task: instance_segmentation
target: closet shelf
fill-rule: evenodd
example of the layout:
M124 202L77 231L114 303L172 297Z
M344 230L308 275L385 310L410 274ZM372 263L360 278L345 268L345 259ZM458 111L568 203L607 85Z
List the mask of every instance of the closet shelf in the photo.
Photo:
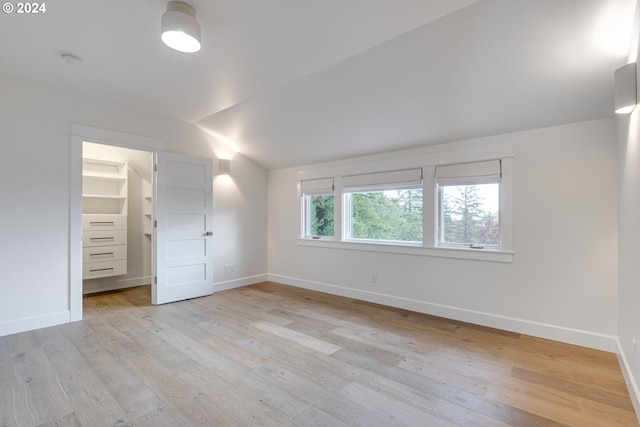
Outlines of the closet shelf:
M98 172L85 172L82 174L83 178L96 179L102 180L117 181L123 182L126 181L126 178L119 176L115 176L114 174L106 172L102 173Z

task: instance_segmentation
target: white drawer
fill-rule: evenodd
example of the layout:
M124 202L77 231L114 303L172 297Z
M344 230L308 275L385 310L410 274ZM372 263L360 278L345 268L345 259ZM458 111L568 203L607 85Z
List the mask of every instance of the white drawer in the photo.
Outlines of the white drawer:
M127 245L127 234L126 230L92 230L83 232L83 247L100 246L123 245Z
M83 248L83 263L102 261L119 260L127 260L127 245L117 245L115 246L103 246L87 247Z
M88 279L106 277L126 274L127 270L127 260L117 260L115 261L93 262L87 263L83 263L83 280Z
M127 229L127 215L95 214L83 214L83 230L99 230L122 229Z

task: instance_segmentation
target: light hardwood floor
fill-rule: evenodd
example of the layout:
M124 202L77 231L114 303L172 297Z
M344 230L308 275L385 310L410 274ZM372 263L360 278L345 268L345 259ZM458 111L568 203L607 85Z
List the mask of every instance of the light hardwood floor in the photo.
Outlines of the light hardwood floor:
M0 426L361 426L365 427L386 426L638 426L616 357L612 354L448 320L267 282L192 300L161 306L150 306L149 286L86 297L84 321L0 338Z

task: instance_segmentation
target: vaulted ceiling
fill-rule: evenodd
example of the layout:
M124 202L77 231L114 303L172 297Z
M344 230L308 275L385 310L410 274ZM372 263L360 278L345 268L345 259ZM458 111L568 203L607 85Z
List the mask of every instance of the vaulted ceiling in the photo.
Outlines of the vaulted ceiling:
M31 82L126 105L196 124L246 156L271 169L611 116L613 105L613 70L624 64L636 0L270 0L185 0L195 7L202 30L203 50L194 54L179 53L164 46L159 37L160 18L166 7L167 0L63 0L47 4L46 13L37 15L1 14L0 19L0 73ZM84 62L74 66L59 60L63 51L79 56Z

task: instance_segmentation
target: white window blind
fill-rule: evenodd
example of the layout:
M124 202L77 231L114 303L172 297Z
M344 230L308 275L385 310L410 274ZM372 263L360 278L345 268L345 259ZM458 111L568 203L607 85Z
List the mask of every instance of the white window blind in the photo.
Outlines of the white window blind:
M342 181L344 192L360 192L370 190L392 189L399 188L405 189L416 188L421 188L422 182L422 168L413 169L376 173L344 176Z
M322 194L333 194L334 188L334 182L333 178L322 178L324 179L303 180L301 183L301 191L303 195Z
M441 185L450 185L463 184L473 180L474 183L493 182L500 182L501 178L501 160L486 161L470 163L436 166L435 177L436 182Z

